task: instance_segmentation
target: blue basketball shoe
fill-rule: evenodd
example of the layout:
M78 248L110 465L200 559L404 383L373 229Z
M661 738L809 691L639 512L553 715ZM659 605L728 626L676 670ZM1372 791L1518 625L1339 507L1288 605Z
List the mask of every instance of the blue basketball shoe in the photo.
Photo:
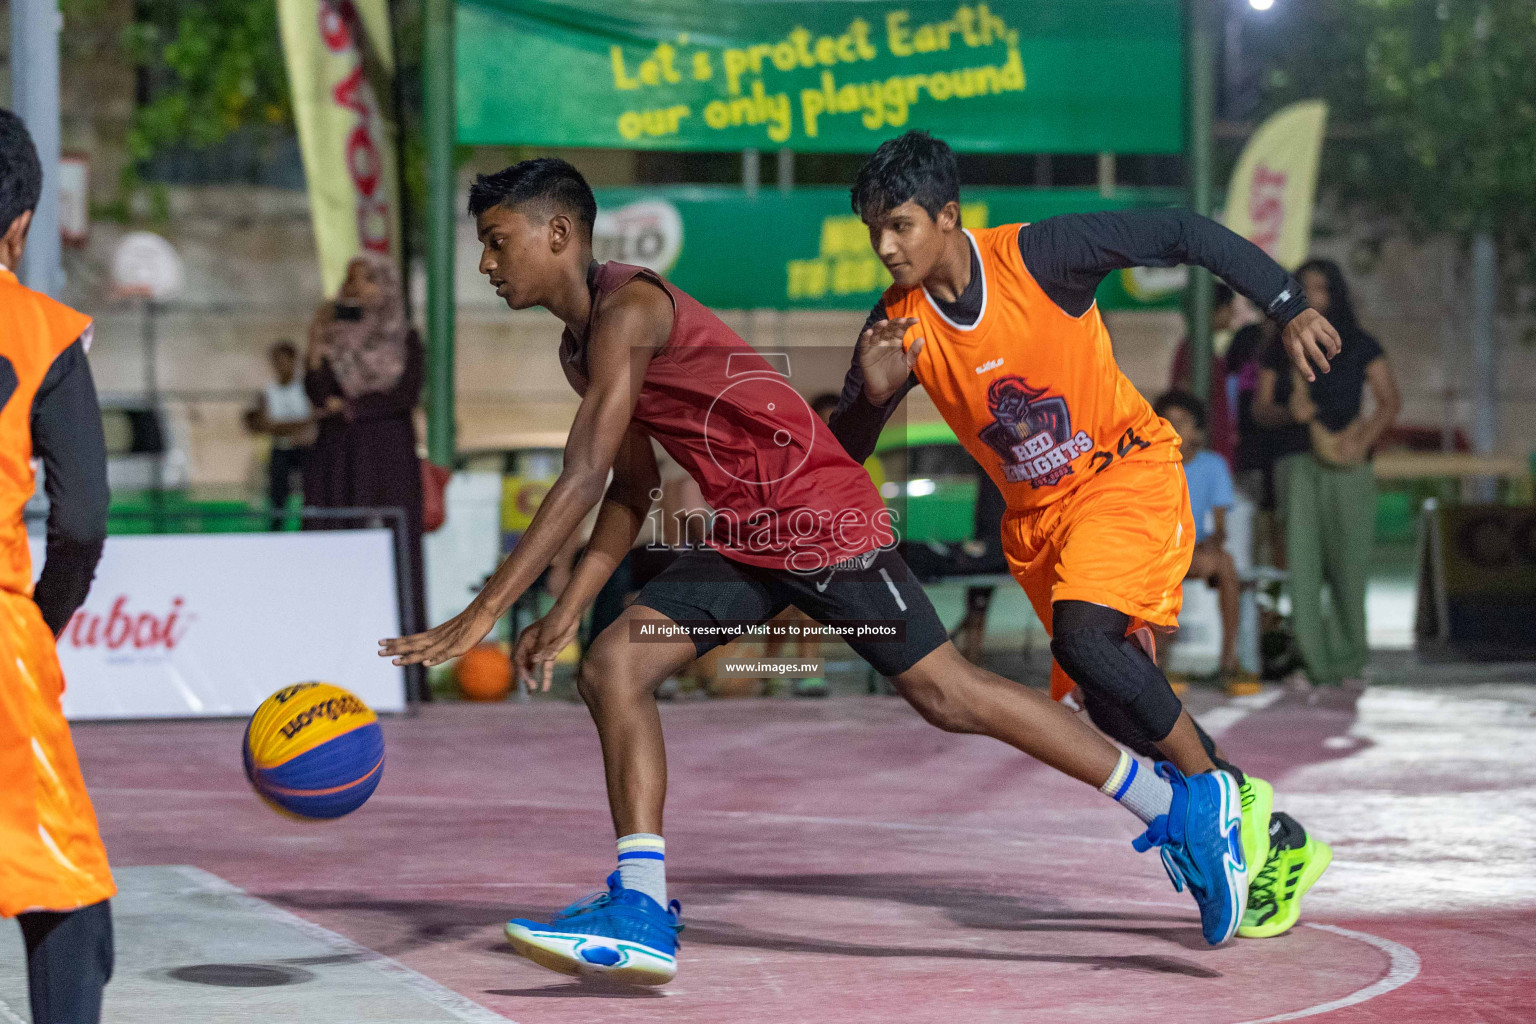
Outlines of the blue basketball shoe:
M673 900L666 909L645 893L622 887L617 870L607 878L608 891L596 893L565 908L548 924L516 918L506 924L504 932L518 954L537 964L560 973L637 985L663 985L676 975L677 935L681 930L679 901Z
M1246 903L1250 877L1241 842L1242 811L1238 786L1231 776L1220 770L1186 777L1166 761L1156 765L1157 774L1172 784L1173 796L1170 812L1154 819L1144 834L1132 842L1138 853L1159 846L1162 860L1176 891L1182 891L1186 885L1199 906L1204 938L1213 947L1230 940L1240 924Z

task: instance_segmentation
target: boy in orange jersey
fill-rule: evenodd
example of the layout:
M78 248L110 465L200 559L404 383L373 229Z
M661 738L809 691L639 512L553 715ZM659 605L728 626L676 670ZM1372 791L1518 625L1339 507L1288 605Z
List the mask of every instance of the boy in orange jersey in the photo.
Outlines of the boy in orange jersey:
M27 951L31 1013L36 1024L82 1024L99 1020L103 989L112 972L113 948L109 898L116 892L60 703L64 684L54 640L87 595L104 542L108 498L105 448L97 400L84 350L90 335L91 319L19 284L15 274L42 186L37 155L23 122L8 110L0 110L0 651L0 830L0 917L18 917ZM49 504L45 564L35 587L23 511L35 487L32 458L43 460Z
M1008 503L1001 539L1009 565L1052 638L1052 693L1060 700L1076 687L1088 713L1106 733L1144 755L1169 761L1186 775L1228 769L1242 784L1244 854L1257 873L1270 854L1272 789L1232 768L1186 712L1155 662L1151 628L1174 628L1196 537L1177 435L1120 372L1093 295L1110 271L1137 266L1201 265L1224 279L1283 328L1282 341L1294 365L1309 381L1341 349L1338 334L1307 302L1301 286L1259 248L1209 220L1180 210L1127 211L1055 217L1039 223L971 231L962 229L955 158L945 143L916 130L884 143L859 172L851 204L869 227L872 245L894 280L865 325L831 426L852 457L863 460L906 392L921 383L959 439L991 476Z

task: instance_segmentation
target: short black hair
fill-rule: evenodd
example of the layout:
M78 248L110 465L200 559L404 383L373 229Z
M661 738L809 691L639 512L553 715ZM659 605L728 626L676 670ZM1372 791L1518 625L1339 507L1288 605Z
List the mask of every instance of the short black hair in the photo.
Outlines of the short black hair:
M820 416L824 410L835 410L840 402L840 395L833 392L825 392L815 396L810 400L809 405L813 412Z
M282 339L277 341L270 347L269 356L275 356L281 353L284 353L292 357L297 358L298 353L297 348L293 341L286 339Z
M1206 424L1206 407L1204 402L1186 391L1176 389L1163 393L1154 404L1154 410L1158 416L1164 416L1171 408L1180 408L1189 413L1199 428L1203 430Z
M947 203L960 201L956 156L947 144L924 131L913 130L883 143L860 169L851 192L852 210L863 218L882 215L910 200L915 202L934 218Z
M42 171L35 147L25 124L18 115L7 109L0 108L0 233L4 232L17 217L36 208L41 196Z
M469 191L468 212L473 218L496 206L511 208L532 202L545 202L573 215L585 226L587 237L591 237L597 211L597 205L593 192L585 179L575 167L563 159L544 157L524 161L494 173L478 175Z

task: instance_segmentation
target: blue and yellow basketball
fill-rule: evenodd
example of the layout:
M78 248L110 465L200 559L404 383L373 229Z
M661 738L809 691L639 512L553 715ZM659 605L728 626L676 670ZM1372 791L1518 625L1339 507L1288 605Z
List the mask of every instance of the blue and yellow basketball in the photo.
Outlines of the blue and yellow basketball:
M384 767L384 745L382 732L374 712L351 692L328 683L308 682L284 688L265 700L250 720L243 742L243 758L246 775L258 794L274 808L302 818L331 820L359 808L377 788Z

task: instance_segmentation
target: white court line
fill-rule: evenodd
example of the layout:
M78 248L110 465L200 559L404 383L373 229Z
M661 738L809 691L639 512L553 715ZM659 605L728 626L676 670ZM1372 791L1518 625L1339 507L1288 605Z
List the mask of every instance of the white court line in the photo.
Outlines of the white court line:
M1307 923L1306 927L1328 932L1366 943L1386 952L1390 960L1388 973L1376 982L1344 997L1301 1010L1244 1022L1240 1024L1276 1024L1321 1014L1359 1004L1406 985L1419 975L1421 964L1418 954L1409 947L1381 937L1332 925Z
M1405 945L1367 933L1326 924L1304 923L1306 927L1328 932L1366 943L1384 951L1389 957L1389 972L1376 982L1341 998L1296 1011L1243 1022L1240 1024L1276 1024L1322 1014L1362 1003L1408 984L1418 976L1421 966L1418 954ZM1256 695L1231 699L1228 703L1200 716L1202 723L1212 735L1218 735L1233 727L1250 713L1268 707L1283 696L1283 692L1277 687Z
M1251 713L1266 708L1280 700L1285 694L1278 685L1257 694L1230 698L1225 703L1199 715L1197 719L1204 728L1213 736L1217 736L1231 728Z
M256 897L216 875L193 866L179 864L172 869L204 889L230 898L252 912L287 925L339 953L346 954L410 990L419 997L470 1024L516 1024L509 1020L389 957Z

